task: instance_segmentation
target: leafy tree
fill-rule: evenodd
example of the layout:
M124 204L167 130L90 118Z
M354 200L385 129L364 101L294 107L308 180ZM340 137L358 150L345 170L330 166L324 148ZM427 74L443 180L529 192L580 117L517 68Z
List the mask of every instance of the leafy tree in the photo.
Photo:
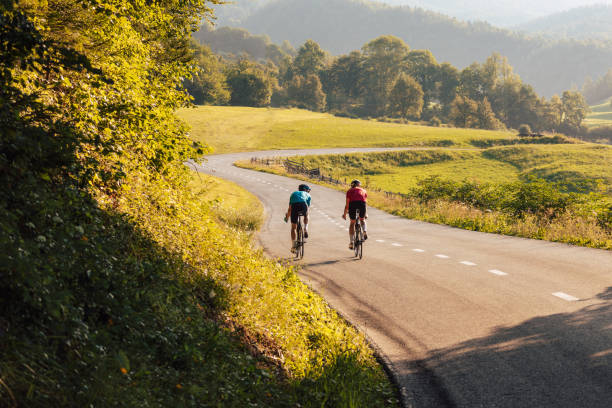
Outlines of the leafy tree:
M610 68L603 76L595 81L593 81L590 77L586 79L584 84L582 88L582 92L587 102L591 104L599 103L601 101L611 96L612 96L612 68Z
M231 95L230 100L231 105L260 107L269 105L271 101L271 97L274 85L274 80L267 74L263 68L245 59L242 59L228 69L226 76Z
M315 111L321 111L325 109L326 103L326 96L323 91L321 83L317 75L312 74L305 78L299 75L294 77L290 83L287 90L288 98L288 104L294 106Z
M365 82L368 89L368 93L366 103L368 112L374 115L379 116L383 114L386 108L389 94L398 75L406 69L406 59L409 52L409 48L401 39L388 35L379 37L363 46L362 50L364 58L364 66Z
M424 93L419 83L413 78L405 74L401 74L396 81L389 95L389 102L388 113L392 116L399 116L404 118L411 117L417 118L420 116L423 106L424 101L423 98Z
M197 65L198 69L191 78L185 81L185 87L190 94L194 99L194 103L199 104L209 104L224 105L228 103L230 98L230 94L226 83L226 79L223 70L223 65L218 56L214 55L209 47L195 43L193 44L194 52L194 61Z
M450 106L457 94L457 90L460 83L459 78L459 71L451 65L447 63L444 63L439 66L436 82L437 90L437 98L442 105L442 114L446 117L450 111Z
M519 132L519 136L530 136L532 132L530 126L526 124L521 124L523 125L520 125L518 130Z
M473 127L478 121L477 117L478 103L466 97L459 95L458 94L451 105L451 109L449 115L450 120L455 126L465 128Z
M566 132L576 133L579 129L584 119L589 112L589 108L583 96L578 91L565 91L561 97L563 118L562 122L562 126Z
M298 50L292 66L294 75L300 75L305 77L311 75L317 75L325 66L328 55L314 40L307 40Z
M549 130L553 132L559 129L561 125L563 112L562 111L562 103L560 98L555 94L548 102L544 97L540 101L537 115L538 117L538 124L537 129L544 130Z
M502 124L496 117L486 96L482 101L478 102L474 127L482 129L487 129L491 130L504 128Z
M429 50L414 50L409 52L406 60L407 66L407 73L419 83L423 91L424 107L429 107L430 102L436 98L437 85L439 68L437 61Z
M354 51L347 55L341 56L335 59L322 77L324 77L323 86L327 96L328 105L330 109L339 109L345 111L350 110L352 106L361 104L365 88L364 67L363 68L364 59L360 51Z

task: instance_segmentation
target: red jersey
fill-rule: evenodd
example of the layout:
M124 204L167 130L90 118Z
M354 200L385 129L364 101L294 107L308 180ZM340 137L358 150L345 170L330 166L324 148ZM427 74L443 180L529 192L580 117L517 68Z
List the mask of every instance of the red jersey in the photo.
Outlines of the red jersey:
M367 194L366 190L360 187L353 187L348 190L346 196L349 201L350 202L361 201L366 202L367 200Z

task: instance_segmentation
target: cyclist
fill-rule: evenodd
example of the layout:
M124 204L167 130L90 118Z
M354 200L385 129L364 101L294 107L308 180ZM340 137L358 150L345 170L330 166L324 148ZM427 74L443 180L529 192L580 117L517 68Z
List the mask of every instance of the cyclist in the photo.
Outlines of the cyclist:
M354 245L354 239L356 215L358 209L360 221L362 227L364 240L368 239L367 238L366 224L365 219L367 218L366 209L367 194L366 190L361 187L361 183L358 179L351 182L351 188L347 191L346 198L346 203L342 217L345 221L348 212L350 218L349 237L350 235L349 249L353 249Z
M298 191L294 191L290 197L288 209L284 219L285 223L290 217L291 221L291 235L292 245L291 252L295 252L296 244L296 236L297 224L299 215L304 215L304 237L308 239L308 212L311 202L311 197L309 193L311 189L308 185L302 184L298 186Z

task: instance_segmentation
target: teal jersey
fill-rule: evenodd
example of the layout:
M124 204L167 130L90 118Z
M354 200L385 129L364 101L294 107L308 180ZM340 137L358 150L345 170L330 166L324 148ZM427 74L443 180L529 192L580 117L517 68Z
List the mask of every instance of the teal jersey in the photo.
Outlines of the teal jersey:
M296 191L291 194L289 203L291 204L300 203L306 203L309 207L311 203L311 198L310 194L304 191Z

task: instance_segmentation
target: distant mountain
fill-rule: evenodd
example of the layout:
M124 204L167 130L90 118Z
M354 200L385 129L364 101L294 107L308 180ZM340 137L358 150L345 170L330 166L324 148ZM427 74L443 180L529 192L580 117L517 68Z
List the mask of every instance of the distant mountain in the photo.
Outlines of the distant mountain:
M387 4L417 6L425 9L442 13L465 21L485 21L497 26L508 27L524 23L530 20L573 8L597 4L612 4L612 0L497 0L493 1L489 0L376 0Z
M381 35L390 34L402 38L412 49L429 49L440 62L448 62L461 68L477 61L484 61L491 53L496 52L506 56L524 81L533 85L540 94L549 96L575 86L580 87L587 76L594 78L603 75L612 64L612 42L555 41L535 36L529 36L494 27L486 23L467 23L433 12L411 7L394 7L377 3L354 0L280 0L269 2L257 9L240 25L255 34L268 34L276 44L287 40L297 47L308 39L314 39L325 49L337 55L359 49L367 42Z
M558 38L593 39L598 38L612 40L612 5L597 5L587 7L577 8L570 10L553 14L545 17L539 18L517 26L514 28L522 31L546 35Z
M491 24L502 27L513 27L527 22L531 20L574 8L598 4L612 4L612 0L497 0L493 1L489 0L371 0L377 2L397 6L406 6L417 7L437 12L465 21L485 21ZM219 17L219 26L228 25L234 26L240 22L256 9L274 0L231 0L230 3L214 7Z

